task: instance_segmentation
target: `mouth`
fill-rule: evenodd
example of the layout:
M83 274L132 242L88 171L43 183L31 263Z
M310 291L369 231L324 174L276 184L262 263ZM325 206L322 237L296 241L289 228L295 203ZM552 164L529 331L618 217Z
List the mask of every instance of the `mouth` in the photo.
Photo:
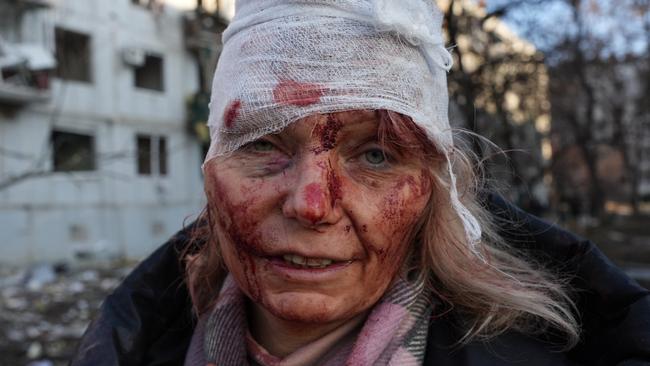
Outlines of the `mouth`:
M342 265L346 265L352 262L352 260L343 261L326 258L320 258L306 257L294 254L286 254L284 255L270 258L271 261L277 264L296 269L326 269L332 267L337 267Z

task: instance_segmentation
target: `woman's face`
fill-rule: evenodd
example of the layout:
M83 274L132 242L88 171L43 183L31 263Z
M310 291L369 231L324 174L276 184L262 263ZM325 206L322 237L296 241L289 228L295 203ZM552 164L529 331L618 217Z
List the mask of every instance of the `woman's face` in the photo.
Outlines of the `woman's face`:
M314 115L297 121L277 134L271 134L244 146L228 157L215 158L206 165L206 190L210 210L215 220L217 237L226 266L240 287L253 301L267 312L284 320L306 323L325 323L346 320L369 309L378 300L388 287L403 263L416 225L431 195L430 177L422 162L408 148L399 148L397 144L382 145L378 140L378 119L376 111L350 111L323 115ZM407 142L412 136L403 136L403 142Z

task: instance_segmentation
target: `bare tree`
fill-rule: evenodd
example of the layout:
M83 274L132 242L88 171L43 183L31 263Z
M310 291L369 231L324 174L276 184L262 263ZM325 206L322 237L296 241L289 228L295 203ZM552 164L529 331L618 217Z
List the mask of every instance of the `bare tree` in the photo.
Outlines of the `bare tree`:
M636 212L638 206L639 168L635 154L643 134L633 133L639 126L637 118L630 118L634 103L630 103L635 97L628 92L630 83L635 83L639 63L630 61L634 57L634 42L647 37L639 23L634 21L636 12L632 1L623 1L612 4L602 1L567 0L566 4L571 13L572 26L561 41L545 52L554 55L551 66L551 98L556 146L554 156L556 162L565 159L564 153L572 150L581 152L579 158L585 166L589 179L583 196L589 213L596 216L603 211L605 200L613 197L613 191L602 188L607 175L599 171L598 164L609 154L607 147L615 148L621 155L625 178L624 185L627 189L627 198ZM567 174L556 170L556 189L563 194L572 189L566 179L561 178ZM608 24L607 29L600 29L594 24ZM621 72L632 67L632 73Z
M538 3L545 0L524 0L505 4L493 10L488 10L480 4L465 0L453 0L441 3L444 14L447 33L456 60L453 72L448 76L452 103L457 108L458 114L456 122L472 132L489 137L508 153L509 160L495 159L484 147L480 140L475 138L471 142L476 154L481 158L492 158L488 174L500 180L507 179L513 191L525 191L532 185L541 182L546 170L546 165L541 153L542 139L534 124L548 114L547 77L543 55L535 50L531 44L518 37L497 18L529 2Z

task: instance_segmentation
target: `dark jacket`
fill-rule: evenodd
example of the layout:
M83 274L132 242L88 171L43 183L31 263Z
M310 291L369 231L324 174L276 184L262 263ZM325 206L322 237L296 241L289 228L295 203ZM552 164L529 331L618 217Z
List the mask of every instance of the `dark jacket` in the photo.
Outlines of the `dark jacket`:
M569 352L559 352L549 339L540 339L512 332L503 334L487 342L476 341L462 347L454 346L461 334L458 315L453 311L435 319L430 328L424 365L446 366L451 365L590 365L650 365L650 292L637 284L611 263L592 243L528 214L509 204L499 197L491 194L486 196L485 203L501 224L500 233L510 244L530 253L533 257L570 276L575 293L583 332L580 344ZM78 352L70 365L182 365L195 323L192 314L188 291L182 279L183 268L178 256L189 240L190 226L179 232L138 266L103 303L99 315L90 325L80 343Z

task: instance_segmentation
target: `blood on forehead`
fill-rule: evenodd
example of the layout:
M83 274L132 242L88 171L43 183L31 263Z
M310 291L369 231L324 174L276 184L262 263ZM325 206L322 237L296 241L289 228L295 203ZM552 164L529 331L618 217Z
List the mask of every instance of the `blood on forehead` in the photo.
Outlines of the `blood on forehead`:
M313 150L314 153L319 154L323 152L329 151L335 147L338 133L343 125L336 115L332 114L328 114L325 124L318 124L314 130L314 133L318 135L320 139L321 146Z

